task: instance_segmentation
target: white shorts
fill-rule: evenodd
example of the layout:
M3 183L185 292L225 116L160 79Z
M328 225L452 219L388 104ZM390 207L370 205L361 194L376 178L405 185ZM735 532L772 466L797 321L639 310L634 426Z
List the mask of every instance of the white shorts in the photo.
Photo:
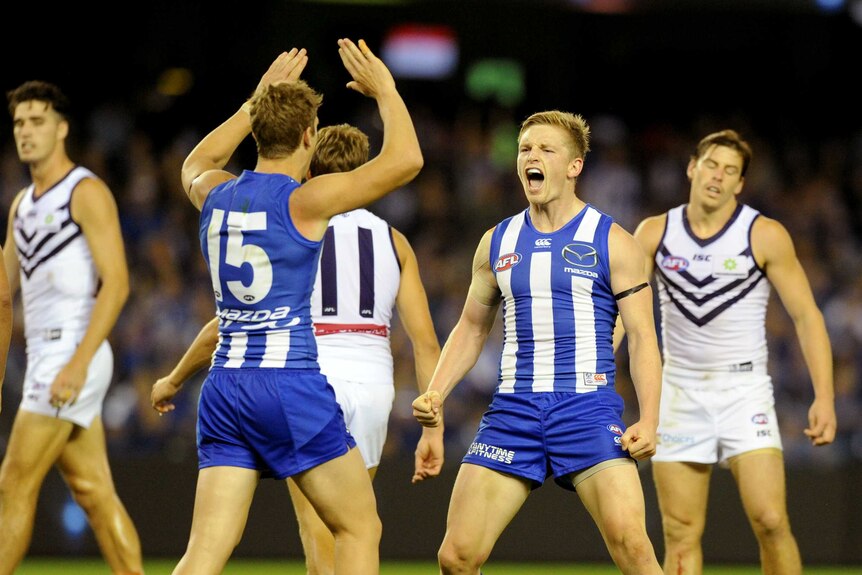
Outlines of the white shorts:
M26 411L60 418L85 428L89 427L96 416L101 414L103 402L112 379L113 367L113 353L107 339L98 348L88 368L86 381L74 404L62 407L59 411L49 403L51 399L50 388L59 371L68 363L75 351L73 347L61 344L45 346L28 354L24 385L20 409Z
M343 412L347 428L355 440L367 468L373 468L379 465L386 438L389 418L394 400L394 386L386 384L371 384L327 377L335 392L336 398Z
M742 453L765 448L783 449L775 410L772 382L764 368L744 364L741 371L702 371L664 366L659 423L657 431L657 451L652 461L715 463L727 468L729 459Z

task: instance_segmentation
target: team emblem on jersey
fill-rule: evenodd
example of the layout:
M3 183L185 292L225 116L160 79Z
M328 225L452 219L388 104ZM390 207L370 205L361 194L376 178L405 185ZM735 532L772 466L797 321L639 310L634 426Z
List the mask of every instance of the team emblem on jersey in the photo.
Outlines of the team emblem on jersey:
M683 257L670 255L664 258L661 263L661 267L670 271L675 271L677 272L685 270L689 265L689 261Z
M570 243L563 248L562 253L565 260L572 265L580 267L589 268L594 267L598 265L598 256L595 247L589 244L575 243Z
M521 261L522 257L518 252L512 252L500 256L494 265L495 272L502 272L511 269Z

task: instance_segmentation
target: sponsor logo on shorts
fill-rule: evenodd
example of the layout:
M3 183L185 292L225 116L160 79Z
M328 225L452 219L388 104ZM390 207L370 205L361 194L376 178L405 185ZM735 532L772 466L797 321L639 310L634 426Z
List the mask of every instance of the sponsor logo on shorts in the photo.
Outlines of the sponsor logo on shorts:
M623 432L622 428L618 425L614 424L607 425L607 429L613 433L620 436L624 433Z
M658 435L658 443L662 444L685 445L693 445L695 441L695 436L666 433L662 433Z
M502 462L507 464L511 464L515 455L514 451L504 449L483 443L473 442L468 450L467 455L475 455L489 459Z
M769 423L769 419L766 413L758 413L751 417L752 422L757 425L765 425Z

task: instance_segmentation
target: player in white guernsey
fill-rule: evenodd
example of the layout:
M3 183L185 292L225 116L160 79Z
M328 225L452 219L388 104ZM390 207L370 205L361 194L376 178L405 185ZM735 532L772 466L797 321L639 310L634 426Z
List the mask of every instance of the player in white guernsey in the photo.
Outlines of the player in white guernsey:
M530 494L550 476L562 487L577 492L601 532L613 561L623 573L662 573L645 527L645 501L635 462L653 455L660 396L660 359L652 310L652 297L644 267L644 255L634 238L608 217L578 198L575 186L589 148L589 128L582 117L558 111L536 113L525 120L519 133L517 171L530 207L485 233L474 256L472 281L462 314L445 345L428 390L413 402L414 414L423 425L437 425L445 398L476 362L502 302L505 335L497 390L458 473L449 504L446 533L437 557L443 574L477 573L489 556L496 541ZM614 388L613 325L618 312L631 335L632 372L641 418L626 429L622 420L623 400Z
M308 61L305 49L281 53L266 71L250 101L209 134L192 151L183 164L182 181L192 203L201 211L200 233L202 251L210 271L219 322L219 344L199 399L197 433L199 472L190 544L173 573L220 573L242 535L253 496L261 477L292 478L335 536L335 574L378 574L381 529L372 484L331 387L319 370L310 303L319 250L331 217L369 204L409 182L422 169L422 155L410 115L385 64L360 40L358 45L347 39L338 39L339 55L352 80L346 86L376 100L384 128L382 151L368 163L348 172L328 174L305 181L318 137L317 112L323 98L298 78ZM259 150L256 167L237 176L221 169L251 131ZM169 410L170 393L153 399L158 409Z
M4 252L5 267L12 295L20 286L23 301L27 364L22 396L0 472L0 574L11 574L25 555L31 539L38 494L44 478L55 464L76 500L85 511L105 559L114 573L142 573L141 547L136 529L117 495L108 462L101 414L102 404L112 378L113 356L107 339L129 294L128 275L116 204L106 184L88 170L71 162L64 144L69 131L68 102L56 85L32 80L7 93L19 159L29 166L32 184L20 192L12 203Z
M794 323L813 384L815 398L809 412L808 435L813 445L831 444L836 433L831 348L825 324L787 230L780 223L737 201L752 154L750 147L733 129L704 136L686 168L691 185L688 203L642 221L634 234L649 255L648 271L658 282L662 323L664 369L657 453L653 460L653 471L663 523L665 546L664 571L668 574L702 572L701 540L705 525L710 476L715 463L732 470L746 514L758 539L763 573L799 574L802 570L801 557L787 517L784 467L771 380L766 371L767 353L765 318L771 283ZM618 344L624 332L618 329L614 342Z
M333 387L350 433L354 437L372 480L380 463L394 396L393 363L389 337L393 313L396 309L413 347L417 380L421 392L425 390L441 353L415 255L406 237L367 210L358 209L332 217L325 234L311 301L311 309L321 371ZM368 137L357 128L343 124L320 129L308 177L352 170L368 161ZM326 575L334 572L334 538L294 481L289 479L288 484L296 513L309 575ZM170 374L155 383L152 391L154 407L164 409L168 404L164 398L175 394L192 375L209 364L218 342L218 317L206 325ZM416 450L414 482L439 474L443 463L442 428L424 428Z

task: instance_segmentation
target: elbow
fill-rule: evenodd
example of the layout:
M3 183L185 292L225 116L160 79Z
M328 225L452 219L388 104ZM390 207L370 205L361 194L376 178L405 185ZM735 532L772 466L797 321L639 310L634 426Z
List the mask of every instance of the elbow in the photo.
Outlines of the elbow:
M403 155L399 158L399 162L404 171L405 177L403 182L401 185L408 183L416 177L424 166L424 158L420 148L417 145L415 149Z

